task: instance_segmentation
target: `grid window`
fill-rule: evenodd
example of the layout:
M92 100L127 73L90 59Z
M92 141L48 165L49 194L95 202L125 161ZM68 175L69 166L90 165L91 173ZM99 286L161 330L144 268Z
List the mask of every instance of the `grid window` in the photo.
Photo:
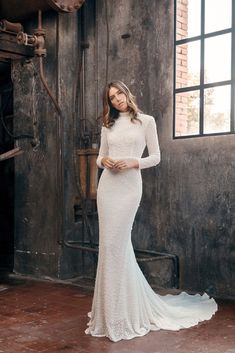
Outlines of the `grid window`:
M235 87L235 0L175 0L175 55L174 78L174 138L180 138L201 136L215 134L223 134L234 133Z

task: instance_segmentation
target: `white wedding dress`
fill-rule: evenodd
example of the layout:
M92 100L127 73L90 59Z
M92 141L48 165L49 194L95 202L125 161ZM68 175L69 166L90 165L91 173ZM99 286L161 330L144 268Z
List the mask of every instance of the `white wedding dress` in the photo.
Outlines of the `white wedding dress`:
M102 127L101 136L101 144L97 164L102 169L101 160L104 156L109 156L114 159L127 158L136 158L139 162L139 169L127 169L120 172L116 172L106 169L102 173L98 186L97 201L99 220L99 255L92 309L88 315L90 319L86 333L98 337L106 336L114 342L124 339L129 339L139 336L143 336L151 330L177 330L190 327L201 321L210 319L217 309L217 305L214 299L210 299L207 294L201 295L189 295L184 292L178 295L171 295L161 296L155 293L149 285L141 271L136 261L131 241L131 232L134 219L141 199L142 189L141 169L157 165L160 161L160 152L155 121L153 117L139 113L138 118L143 122L131 122L129 113L120 113L119 117L111 128ZM146 144L148 149L149 157L141 158Z

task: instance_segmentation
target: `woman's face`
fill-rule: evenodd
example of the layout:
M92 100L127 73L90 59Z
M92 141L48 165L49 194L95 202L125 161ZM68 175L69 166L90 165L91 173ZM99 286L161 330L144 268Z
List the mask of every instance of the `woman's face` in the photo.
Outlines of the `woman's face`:
M127 99L126 95L122 91L115 87L111 87L109 91L109 98L113 107L119 111L124 112L128 110Z

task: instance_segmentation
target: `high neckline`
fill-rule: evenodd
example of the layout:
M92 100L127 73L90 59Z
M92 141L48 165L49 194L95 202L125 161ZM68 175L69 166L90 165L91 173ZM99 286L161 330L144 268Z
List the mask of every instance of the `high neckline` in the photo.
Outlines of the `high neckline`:
M119 112L119 118L130 118L130 114L127 110L127 112Z

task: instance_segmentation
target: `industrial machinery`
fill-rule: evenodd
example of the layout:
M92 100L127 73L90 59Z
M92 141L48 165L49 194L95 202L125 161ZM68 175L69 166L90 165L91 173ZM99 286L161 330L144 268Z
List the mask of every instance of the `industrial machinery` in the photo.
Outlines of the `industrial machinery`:
M66 13L70 13L79 9L83 4L85 0L39 0L35 1L29 0L1 0L0 7L0 18L3 18L13 22L25 20L31 16L39 10L43 11L47 11L53 9L59 12Z

